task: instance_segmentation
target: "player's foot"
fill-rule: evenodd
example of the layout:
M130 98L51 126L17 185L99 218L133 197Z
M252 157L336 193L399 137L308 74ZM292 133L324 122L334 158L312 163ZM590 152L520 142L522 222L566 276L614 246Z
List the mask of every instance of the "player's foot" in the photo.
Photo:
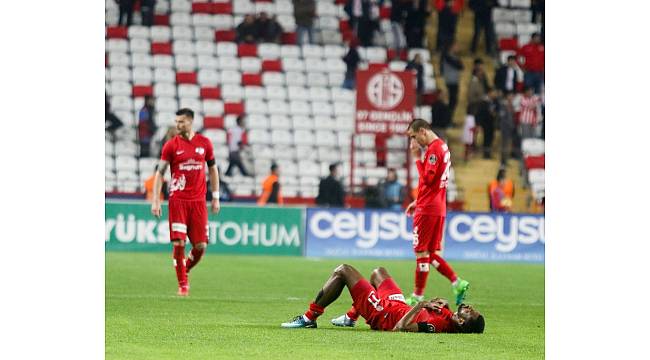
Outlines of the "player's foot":
M456 297L456 305L457 305L461 304L464 299L466 295L466 293L469 287L469 282L465 280L458 278L455 285L452 285L453 292Z
M304 315L299 315L290 321L281 324L281 327L286 328L317 328L317 324L316 321L311 321L307 319L306 319Z
M188 296L189 294L189 285L185 285L187 286L179 286L177 294L179 296Z
M354 327L356 323L356 321L351 319L346 315L348 314L344 314L332 320L331 319L331 323L336 326L347 327Z
M408 298L406 299L406 303L411 306L413 306L417 304L419 302L424 300L424 296L423 295L419 296L413 294Z

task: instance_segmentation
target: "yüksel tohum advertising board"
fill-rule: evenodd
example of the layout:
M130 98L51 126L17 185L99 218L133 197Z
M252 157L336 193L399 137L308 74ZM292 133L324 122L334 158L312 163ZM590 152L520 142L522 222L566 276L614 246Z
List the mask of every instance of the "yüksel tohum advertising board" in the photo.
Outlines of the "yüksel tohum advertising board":
M302 255L304 236L302 209L296 208L229 206L223 206L217 215L209 213L208 225L209 251L216 253L287 255ZM167 217L168 213L167 204L162 205L163 215L161 219L154 218L150 211L150 204L143 202L107 201L105 205L105 250L145 251L170 251L169 227Z

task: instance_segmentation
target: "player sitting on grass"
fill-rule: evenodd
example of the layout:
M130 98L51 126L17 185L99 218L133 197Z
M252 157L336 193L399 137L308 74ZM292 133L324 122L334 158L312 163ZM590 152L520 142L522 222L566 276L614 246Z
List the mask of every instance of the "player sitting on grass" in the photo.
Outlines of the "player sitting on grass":
M302 315L297 316L291 321L280 324L284 328L317 328L316 319L324 313L326 307L339 297L344 287L348 288L353 299L353 306L359 314L363 317L373 330L439 333L482 333L485 325L483 316L469 305L461 304L455 314L451 311L446 300L437 298L430 301L421 301L412 307L406 304L401 290L386 270L381 267L374 270L371 275L369 283L353 266L343 264L338 266L319 292L307 311ZM350 321L342 326L354 326L354 322Z

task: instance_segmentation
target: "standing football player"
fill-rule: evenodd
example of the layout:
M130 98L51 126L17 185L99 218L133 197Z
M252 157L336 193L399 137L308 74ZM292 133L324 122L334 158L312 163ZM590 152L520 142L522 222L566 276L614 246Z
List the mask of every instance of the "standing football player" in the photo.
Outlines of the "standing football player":
M407 135L410 139L409 150L415 162L419 176L418 192L417 199L407 206L406 212L407 216L413 216L413 245L416 258L415 285L413 295L406 302L412 304L422 301L430 266L431 265L451 282L457 305L461 303L469 286L468 282L458 277L448 263L440 256L446 211L446 192L451 164L450 153L447 144L434 133L429 123L422 119L414 119L407 129Z
M189 295L189 284L187 276L191 268L199 262L205 251L208 240L208 223L207 208L205 198L206 190L205 165L207 163L212 194L211 211L216 214L220 209L218 172L215 162L213 147L209 139L200 134L196 134L192 129L194 114L192 110L184 108L177 111L175 121L178 134L164 144L159 165L154 178L153 202L151 209L153 215L160 218L162 214L160 192L164 175L167 168L171 163L171 182L169 186L169 215L170 239L173 245L173 262L178 282L178 295L183 296ZM187 238L193 246L187 258L185 260L185 242Z

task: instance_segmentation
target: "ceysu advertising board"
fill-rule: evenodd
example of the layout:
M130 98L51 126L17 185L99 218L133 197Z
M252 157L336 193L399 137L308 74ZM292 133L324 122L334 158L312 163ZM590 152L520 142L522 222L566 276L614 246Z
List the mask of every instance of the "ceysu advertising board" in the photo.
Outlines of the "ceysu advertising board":
M412 247L412 219L401 212L385 210L339 209L307 209L306 220L306 256L317 257L366 258L397 258L410 259L414 258ZM451 212L447 214L444 238L444 255L447 260L483 261L544 262L544 215L481 213L461 213Z

